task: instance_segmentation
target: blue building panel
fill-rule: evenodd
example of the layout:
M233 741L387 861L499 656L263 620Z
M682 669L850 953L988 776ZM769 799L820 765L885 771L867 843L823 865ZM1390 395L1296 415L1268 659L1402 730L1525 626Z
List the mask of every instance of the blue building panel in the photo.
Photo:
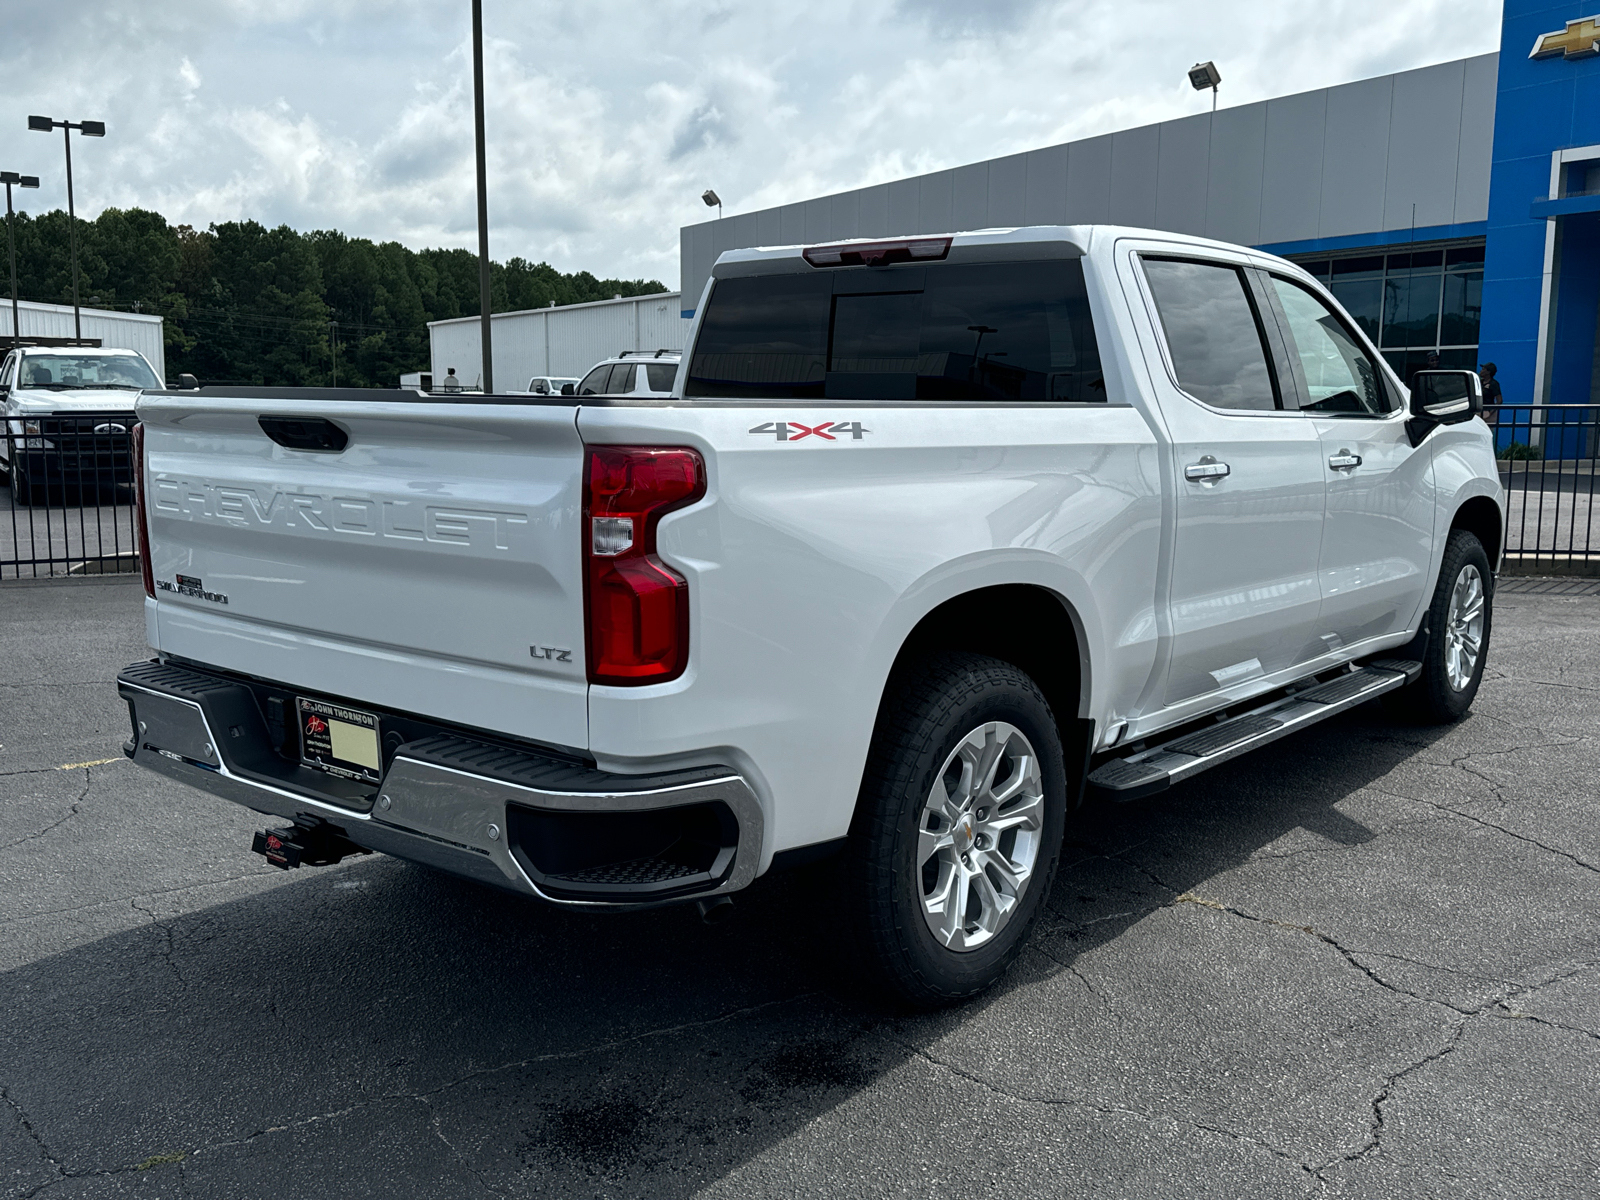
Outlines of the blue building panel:
M1600 300L1600 222L1592 214L1534 210L1535 205L1562 195L1559 177L1555 195L1551 190L1554 155L1600 142L1600 56L1529 55L1542 36L1559 33L1584 14L1569 7L1522 0L1507 0L1503 11L1491 172L1480 360L1496 362L1506 403L1593 403L1596 311Z

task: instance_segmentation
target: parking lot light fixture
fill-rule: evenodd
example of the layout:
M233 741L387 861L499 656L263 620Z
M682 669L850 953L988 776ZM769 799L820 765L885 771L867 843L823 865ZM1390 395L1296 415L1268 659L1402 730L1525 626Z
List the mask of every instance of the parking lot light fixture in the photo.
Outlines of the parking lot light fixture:
M12 195L13 186L37 189L40 185L39 177L21 175L15 172L0 171L0 183L4 184L6 191L6 222L10 267L10 283L12 318L11 331L13 349L20 344L20 335L18 296L18 284L15 248Z
M1199 92L1209 88L1212 92L1213 99L1212 110L1215 113L1217 98L1217 90L1221 80L1220 72L1213 61L1194 64L1188 71L1188 77L1192 87Z
M62 129L65 141L67 194L69 211L69 240L71 249L73 300L76 340L82 341L81 316L79 300L79 275L70 140L70 131L77 128L83 136L105 137L105 123L100 121L58 121L46 116L29 115L28 130L50 133L56 128Z
M722 214L722 202L716 192L711 189L707 189L702 195L701 200L709 207L713 206L717 207L719 220Z

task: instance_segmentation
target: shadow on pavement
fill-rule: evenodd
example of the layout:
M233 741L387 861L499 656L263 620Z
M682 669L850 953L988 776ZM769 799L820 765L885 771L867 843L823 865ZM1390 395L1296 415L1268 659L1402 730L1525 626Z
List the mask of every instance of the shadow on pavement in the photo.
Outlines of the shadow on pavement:
M686 907L605 918L546 908L388 859L302 875L275 890L153 924L42 960L0 976L0 1084L31 1134L0 1141L4 1157L48 1154L70 1175L122 1170L161 1156L186 1157L139 1174L140 1184L204 1195L457 1195L488 1185L544 1194L687 1196L867 1088L949 1028L978 1019L997 996L936 1017L896 1017L862 1002L850 991L820 867L757 882L728 923L707 927ZM1160 830L1164 849L1138 896L1098 896L1080 868L1059 877L1045 924L1078 954L1113 942L1135 922L1300 825L1347 846L1374 836L1332 806L1433 741L1439 732L1393 728L1370 706L1176 788L1161 801L1092 811L1076 827L1063 863L1113 857ZM1015 995L1071 965L1059 956L1041 967L1033 955L1002 989Z

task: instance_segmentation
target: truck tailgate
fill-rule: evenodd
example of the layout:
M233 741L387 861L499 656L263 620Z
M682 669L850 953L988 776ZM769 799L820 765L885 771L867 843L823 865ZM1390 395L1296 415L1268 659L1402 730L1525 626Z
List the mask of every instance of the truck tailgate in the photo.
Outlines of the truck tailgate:
M179 397L170 394L143 398L151 559L156 584L155 637L162 652L337 697L571 747L587 746L582 570L579 534L583 458L573 407L540 405ZM349 436L340 452L285 448L266 436L260 418L327 420Z

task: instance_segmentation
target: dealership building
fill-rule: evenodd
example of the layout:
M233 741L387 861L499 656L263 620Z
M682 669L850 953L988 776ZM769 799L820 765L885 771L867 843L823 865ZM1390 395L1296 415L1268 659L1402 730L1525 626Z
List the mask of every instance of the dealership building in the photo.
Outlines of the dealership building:
M1248 245L1293 259L1324 281L1404 378L1436 351L1444 367L1472 367L1493 360L1508 404L1600 404L1597 328L1600 324L1600 20L1559 7L1507 0L1499 52L1164 122L685 227L680 235L682 318L692 318L718 254L732 249L1027 225L1113 224L1162 229Z

